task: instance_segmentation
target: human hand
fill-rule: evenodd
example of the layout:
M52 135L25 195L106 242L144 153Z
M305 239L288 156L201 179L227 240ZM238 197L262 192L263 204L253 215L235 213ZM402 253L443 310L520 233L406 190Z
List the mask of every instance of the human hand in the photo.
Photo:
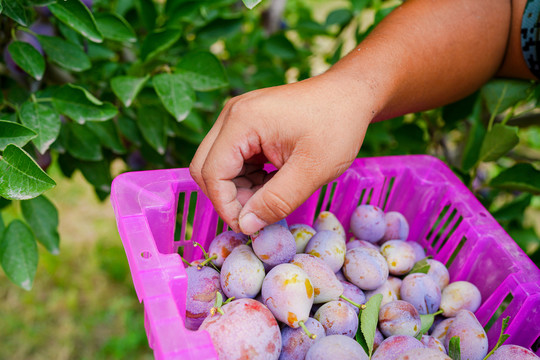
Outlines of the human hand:
M231 99L225 106L213 127L201 144L190 165L190 172L197 183L212 202L217 212L234 231L250 234L289 215L320 187L336 178L348 168L358 153L367 128L375 113L368 91L364 91L344 79L340 79L331 73L327 73L298 83L253 91ZM269 161L279 170L270 174L263 171L263 165Z

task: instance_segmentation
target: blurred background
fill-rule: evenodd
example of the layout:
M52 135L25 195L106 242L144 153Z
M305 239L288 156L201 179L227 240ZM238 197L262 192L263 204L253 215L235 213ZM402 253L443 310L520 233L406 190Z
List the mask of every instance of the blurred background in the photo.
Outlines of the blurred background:
M125 171L186 167L227 99L251 90L297 81L322 73L358 44L400 1L364 0L268 0L258 1L216 0L71 0L0 0L0 88L0 169L32 167L31 176L43 179L39 186L26 177L0 180L0 275L1 359L152 359L143 324L143 308L137 299L109 200L110 184L115 176ZM448 106L371 125L359 156L430 154L446 162L538 266L540 262L540 135L538 105L540 89L534 82L497 79L463 100ZM171 99L170 93L182 94Z

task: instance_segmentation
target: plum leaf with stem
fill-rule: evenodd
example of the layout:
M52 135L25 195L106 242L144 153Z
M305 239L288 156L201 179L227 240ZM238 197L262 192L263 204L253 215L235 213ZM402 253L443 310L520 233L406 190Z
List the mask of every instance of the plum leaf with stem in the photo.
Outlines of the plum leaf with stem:
M440 314L444 311L440 310L436 312L431 314L422 314L420 315L421 323L421 328L419 332L416 337L419 341L421 339L423 335L427 333L433 324L435 316Z
M504 333L504 332L508 326L509 321L511 317L507 317L502 320L501 332L498 340L496 344L492 350L488 353L484 359L485 360L489 358L508 338L510 335Z
M370 298L366 304L364 309L360 311L359 315L360 325L357 330L356 339L362 346L366 352L371 357L373 350L376 330L378 321L378 317L381 303L383 298L382 294L376 294Z

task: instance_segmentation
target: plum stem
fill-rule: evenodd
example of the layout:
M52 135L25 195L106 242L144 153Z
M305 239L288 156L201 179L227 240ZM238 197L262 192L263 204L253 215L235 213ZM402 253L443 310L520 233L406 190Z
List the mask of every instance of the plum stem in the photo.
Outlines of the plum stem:
M192 264L181 256L180 256L182 260L186 265L191 266L192 266Z
M217 259L217 255L213 255L205 260L199 264L197 265L197 269L200 270L211 261Z
M316 339L317 336L309 331L306 326L304 322L305 321L299 321L298 323L301 328L303 329L307 336L311 339Z
M252 239L250 238L249 238L245 245L250 245L252 243Z
M225 305L234 300L235 298L235 296L228 298L224 303L223 301L223 305Z
M366 306L365 304L359 304L353 301L342 294L341 296L340 294L340 298L346 301L354 306L359 308L359 309L363 310L367 307Z

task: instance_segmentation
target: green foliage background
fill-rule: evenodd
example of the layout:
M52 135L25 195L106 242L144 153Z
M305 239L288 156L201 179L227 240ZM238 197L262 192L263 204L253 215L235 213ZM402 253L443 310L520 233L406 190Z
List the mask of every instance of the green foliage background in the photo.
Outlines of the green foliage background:
M353 48L400 2L376 0L290 0L285 2L284 12L275 18L270 16L278 1L266 1L249 10L239 0L94 0L89 9L78 0L0 0L0 85L0 264L11 281L25 289L32 288L39 261L48 261L61 251L58 223L65 216L43 193L58 184L74 182L80 172L100 200L108 199L112 178L120 170L139 170L187 166L227 99L251 90L301 80L322 72ZM498 79L490 82L473 95L448 106L371 125L359 156L374 156L427 153L439 157L447 163L535 262L540 265L540 196L540 138L538 104L540 89L534 82ZM120 256L111 261L125 270L125 260ZM258 1L244 1L246 6L253 7Z

